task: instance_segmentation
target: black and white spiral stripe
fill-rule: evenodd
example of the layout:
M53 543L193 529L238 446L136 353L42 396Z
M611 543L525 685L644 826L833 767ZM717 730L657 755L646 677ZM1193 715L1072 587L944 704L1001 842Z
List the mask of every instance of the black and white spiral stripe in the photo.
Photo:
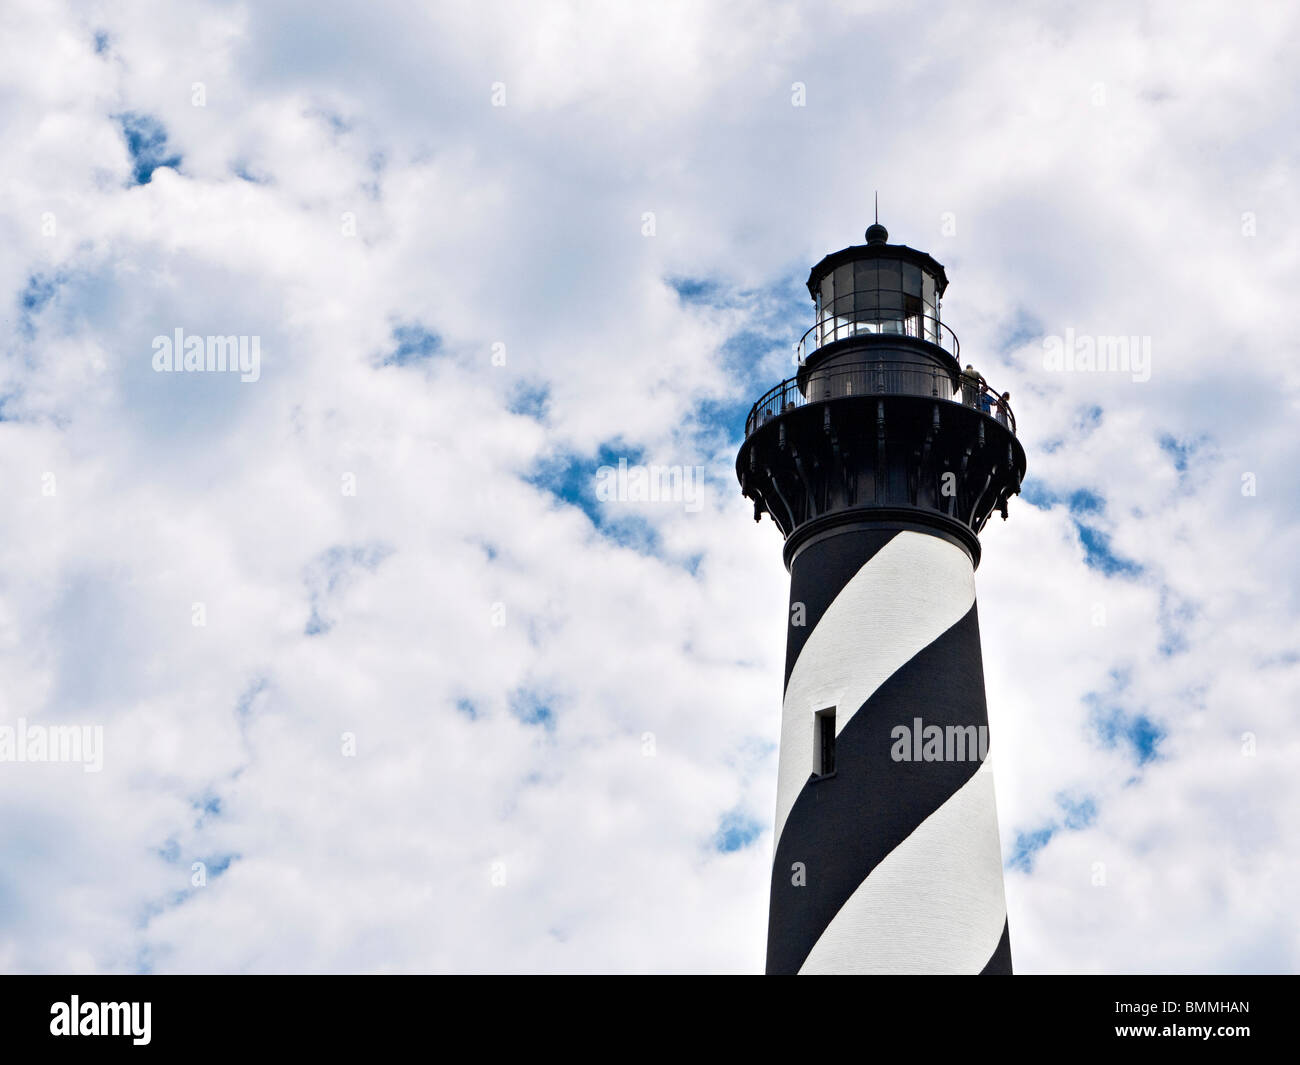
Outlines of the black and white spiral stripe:
M965 550L944 538L919 531L863 528L809 543L795 558L791 570L791 604L803 603L805 625L789 627L767 959L768 973L1010 973L1011 963L993 785L989 761L893 761L891 753L893 727L922 718L926 725L986 726L987 721L972 562ZM820 778L812 776L816 713L836 707L835 774Z

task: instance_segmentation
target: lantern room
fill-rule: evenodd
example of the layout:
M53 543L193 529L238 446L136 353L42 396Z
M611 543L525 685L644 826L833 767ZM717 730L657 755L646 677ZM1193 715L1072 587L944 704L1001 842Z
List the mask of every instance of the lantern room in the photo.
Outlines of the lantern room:
M852 246L827 256L813 268L807 284L816 306L815 324L800 343L799 358L801 365L813 361L817 352L839 341L866 335L887 334L911 337L933 343L956 355L955 337L940 322L940 300L948 284L943 266L927 254L904 245L889 245L886 227L876 223L866 230L866 245Z

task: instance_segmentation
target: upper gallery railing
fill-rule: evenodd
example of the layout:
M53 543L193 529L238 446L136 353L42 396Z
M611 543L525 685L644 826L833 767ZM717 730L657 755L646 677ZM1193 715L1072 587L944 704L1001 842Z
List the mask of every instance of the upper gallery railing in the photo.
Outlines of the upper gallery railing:
M982 381L962 376L957 386L945 368L918 362L878 359L864 359L849 363L837 363L805 371L803 391L798 377L788 379L767 392L751 409L746 422L746 437L776 416L798 407L844 397L889 394L928 396L980 410L1015 433L1015 419L1009 403Z

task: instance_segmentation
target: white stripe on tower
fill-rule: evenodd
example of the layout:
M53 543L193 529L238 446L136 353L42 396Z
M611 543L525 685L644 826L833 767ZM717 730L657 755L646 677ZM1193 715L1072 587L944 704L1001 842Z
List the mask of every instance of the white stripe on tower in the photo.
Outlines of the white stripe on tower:
M819 620L800 653L789 679L784 696L779 761L775 839L779 841L792 805L807 782L813 763L814 717L819 709L837 706L836 731L838 735L877 688L911 658L962 618L976 600L972 561L961 548L936 536L904 530L893 537L843 588Z
M981 972L998 946L1007 918L990 759L986 758L980 768L958 792L924 822L873 870L824 931L800 969L800 974L973 974Z

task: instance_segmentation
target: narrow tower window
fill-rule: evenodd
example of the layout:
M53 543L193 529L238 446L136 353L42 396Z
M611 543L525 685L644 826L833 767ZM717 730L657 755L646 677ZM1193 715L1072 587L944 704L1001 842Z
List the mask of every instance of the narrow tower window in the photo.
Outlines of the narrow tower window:
M818 711L815 717L814 759L814 773L819 776L827 776L835 772L835 740L836 736L835 721L835 707Z

